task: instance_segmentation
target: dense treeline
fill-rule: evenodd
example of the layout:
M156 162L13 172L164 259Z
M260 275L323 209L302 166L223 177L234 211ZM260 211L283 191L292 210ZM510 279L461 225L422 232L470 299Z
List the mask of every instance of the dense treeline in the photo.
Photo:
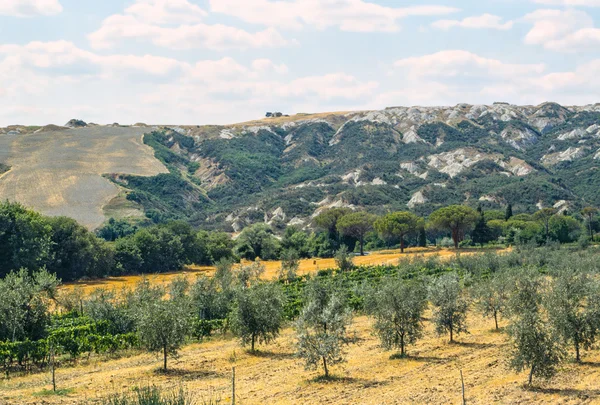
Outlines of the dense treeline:
M374 319L373 332L380 338L382 349L396 351L393 358L410 356L411 346L424 336L424 322L431 322L437 334L453 342L469 331L466 313L476 311L490 320L490 326L505 333L510 344L508 367L516 371L527 370L529 385L536 378L549 378L555 374L561 362L569 358L581 361L589 350L595 350L600 324L600 268L595 251L561 248L557 245L541 248L525 247L500 255L493 253L456 257L446 262L434 257L402 260L398 265L354 267L344 270L324 270L313 276L298 277L285 271L279 280L264 282L259 278L265 268L258 262L248 265L234 265L231 261L220 260L215 277L200 276L193 283L184 278L177 279L165 288L142 280L135 289L118 294L100 289L88 296L75 289L57 293L58 280L45 271L12 273L0 282L0 294L6 298L0 304L0 365L6 373L47 367L51 350L58 354L63 365L85 354L118 353L126 348L161 353L164 369L168 369L168 359L188 342L201 340L215 333L231 334L253 353L259 346L277 339L282 328L291 321L296 330L296 350L308 369L320 368L327 377L332 367L346 359L346 346L355 342L351 329L353 315L366 314ZM428 307L433 312L427 321L424 316ZM60 310L51 312L51 305Z
M189 264L212 265L223 259L267 260L293 258L332 257L345 246L356 253L385 248L435 245L455 248L489 244L533 244L542 245L550 242L567 243L578 241L583 245L589 244L600 227L597 208L589 207L573 216L558 212L552 208L544 208L533 214L513 214L510 204L505 211L493 210L485 211L459 205L444 207L423 218L411 212L395 212L380 216L361 211L353 211L347 208L335 208L324 211L314 218L311 228L260 223L248 226L234 240L228 233L193 229L187 222L175 221L140 228L122 220L112 219L95 233L90 232L75 221L64 217L45 217L18 204L6 202L0 204L0 277L21 269L31 272L44 268L64 282L85 278L98 278L113 275L158 273L179 270Z

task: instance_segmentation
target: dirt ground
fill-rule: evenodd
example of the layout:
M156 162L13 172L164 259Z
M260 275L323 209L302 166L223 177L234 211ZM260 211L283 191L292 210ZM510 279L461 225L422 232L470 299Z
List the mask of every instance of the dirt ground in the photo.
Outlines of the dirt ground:
M260 347L257 354L248 353L229 337L218 338L202 343L185 346L177 360L170 360L171 371L166 375L157 371L162 360L155 355L143 353L112 360L93 358L74 367L59 369L57 375L58 387L73 389L69 395L36 397L32 395L50 387L49 373L17 377L10 380L0 380L0 402L4 405L36 405L92 403L112 392L124 392L134 387L154 384L168 388L176 388L183 384L197 401L217 396L225 403L230 403L231 368L236 367L236 403L244 405L277 404L461 404L460 370L463 369L467 404L600 404L600 351L585 352L582 366L567 361L552 382L543 383L536 389L525 389L523 384L527 377L526 373L517 374L506 369L507 347L504 334L492 331L493 322L473 313L468 318L470 333L458 336L457 343L449 344L446 336L436 336L430 323L426 320L426 337L408 350L409 359L389 359L392 353L383 351L370 329L371 321L365 317L356 318L352 328L360 342L347 348L347 362L332 369L336 377L329 382L318 379L319 371L306 371L299 359L294 357L294 330L288 327L274 343Z
M399 259L420 256L438 256L443 259L456 255L456 251L449 249L421 248L406 249L403 254L398 250L379 251L368 255L355 257L353 262L357 265L377 265L396 264ZM98 288L120 290L124 288L133 288L144 276L132 276L112 277L104 279L89 281L84 281L66 284L63 288L68 289L79 287L88 293ZM212 266L191 266L185 270L180 272L149 275L146 276L153 284L167 285L177 277L183 276L192 281L199 275L211 275L216 270ZM302 275L336 267L334 259L322 259L318 258L301 260L298 274ZM264 261L265 271L261 277L267 281L278 277L281 265L281 261ZM471 251L467 250L461 250L461 254L474 254L482 251L476 249Z

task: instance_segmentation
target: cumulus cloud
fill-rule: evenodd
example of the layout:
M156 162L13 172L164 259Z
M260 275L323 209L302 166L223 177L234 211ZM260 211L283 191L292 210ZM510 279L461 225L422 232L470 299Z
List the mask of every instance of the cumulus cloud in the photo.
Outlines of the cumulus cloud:
M533 0L534 3L547 5L560 6L567 6L572 7L577 6L600 7L600 0Z
M515 22L511 21L503 22L502 17L489 14L482 14L484 15L468 17L461 20L451 20L447 19L443 20L439 20L432 23L432 27L439 29L446 30L453 28L483 29L508 30L512 28Z
M524 20L533 24L533 26L526 36L524 42L529 45L538 45L550 50L564 52L573 52L597 47L600 43L600 29L594 27L594 22L591 16L585 12L573 9L562 10L548 9L541 9L529 14L524 17Z
M220 24L206 24L201 21L208 14L199 7L192 4L187 0L137 0L133 5L125 9L123 14L112 15L105 19L99 29L88 36L92 46L96 48L110 48L119 42L126 39L134 39L148 41L158 46L179 49L207 48L216 50L277 47L294 43L283 38L276 29L270 28L255 32L249 32L239 28Z
M60 13L63 9L58 0L2 0L0 3L0 15L19 17L30 17L44 15L52 15Z
M452 7L432 5L426 5L407 7L389 7L367 2L362 0L295 0L291 1L249 0L210 0L210 6L212 11L236 17L248 23L288 29L300 29L307 26L323 29L331 27L336 27L343 31L364 32L392 32L400 30L398 20L412 16L431 16L448 14L459 10Z
M298 106L312 105L313 110L329 110L351 106L355 108L374 95L378 85L375 81L364 81L344 72L305 76L292 75L286 65L262 58L242 64L233 58L207 59L191 62L151 55L101 54L82 49L67 41L34 42L24 45L0 45L0 122L5 125L19 121L35 124L66 121L77 111L88 120L99 122L115 122L146 121L152 123L229 123L259 117L267 110L275 108L285 111L297 111Z

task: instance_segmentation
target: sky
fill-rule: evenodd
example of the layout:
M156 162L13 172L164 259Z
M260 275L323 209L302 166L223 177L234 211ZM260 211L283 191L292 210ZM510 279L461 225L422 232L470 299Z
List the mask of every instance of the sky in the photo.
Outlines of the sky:
M375 109L393 106L483 104L499 101L517 104L537 104L551 100L568 106L600 102L600 0L433 0L429 1L375 0L0 0L0 126L64 124L72 117L98 123L189 125L226 124L261 118L268 111L280 111L287 114Z

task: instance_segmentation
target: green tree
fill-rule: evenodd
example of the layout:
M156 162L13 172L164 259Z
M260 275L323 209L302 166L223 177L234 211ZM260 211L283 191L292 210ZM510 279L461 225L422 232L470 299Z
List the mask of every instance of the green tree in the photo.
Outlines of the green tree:
M557 241L560 243L569 243L578 240L581 235L582 227L579 221L572 217L564 215L555 215L550 218L548 226L549 226L549 236L551 240Z
M422 317L427 305L426 290L421 283L407 281L397 278L383 279L380 286L374 289L367 298L366 306L370 314L375 317L374 329L381 341L383 347L388 350L399 347L402 358L406 355L406 346L415 342L422 337L423 331Z
M478 218L474 228L471 235L473 243L481 245L481 248L485 244L493 240L492 232L487 223L485 217L482 207L479 205L477 210L478 214Z
M23 269L17 272L11 272L4 279L0 279L0 341L37 340L43 338L50 320L49 308L56 295L56 290L60 281L53 275L44 270L34 272L30 275L27 270Z
M296 324L297 338L297 354L304 360L306 369L314 369L322 365L325 377L329 378L329 366L345 362L343 346L352 342L346 331L351 322L352 315L346 301L342 295L330 286L319 280L313 280L307 286L306 292L305 305Z
M438 334L449 333L450 338L450 342L454 342L454 334L468 333L466 322L466 316L468 308L468 303L463 295L460 280L456 273L447 273L433 280L429 287L429 294L430 300L433 306L433 320Z
M556 210L553 208L544 208L539 210L533 215L533 219L543 225L545 232L545 240L548 241L550 237L550 221L552 217L556 215Z
M96 231L97 236L107 241L113 242L118 239L134 234L137 230L137 226L133 225L129 222L125 220L117 220L111 217L107 223Z
M345 245L342 245L335 255L334 259L337 267L342 271L346 271L350 270L354 267L353 258Z
M459 246L459 243L463 240L466 233L472 230L479 216L475 210L469 207L460 205L453 205L447 207L441 208L434 212L429 217L429 226L435 229L450 231L456 250Z
M508 299L508 285L507 278L504 273L498 272L489 276L489 278L481 280L474 288L474 295L477 307L484 317L490 317L494 319L496 332L499 330L498 320L499 316L505 312Z
M564 343L570 345L574 348L577 362L581 361L581 349L589 350L595 342L600 328L600 289L598 283L586 274L578 271L567 269L562 271L554 278L551 290L546 299L546 306L550 320Z
M599 210L595 207L585 207L582 211L582 215L584 216L590 238L593 242L594 236L594 230L593 226L594 220L598 214Z
M504 218L506 222L507 221L512 218L513 214L512 204L509 203L506 208L505 214Z
M281 265L279 277L282 280L292 281L296 279L298 270L300 265L299 255L296 251L292 249L288 249L283 252L281 256Z
M167 371L167 359L169 355L177 355L178 351L184 343L190 331L191 325L190 307L188 303L176 298L167 300L160 299L149 302L142 306L138 312L137 329L141 344L150 352L161 352L163 355L163 370Z
M277 284L271 283L261 283L245 289L240 289L236 295L236 299L231 316L231 322L232 330L237 337L241 338L242 345L250 345L252 353L255 351L255 342L268 344L278 337L283 321L283 310L284 300L282 291Z
M7 202L0 203L0 278L13 271L18 271L22 268L32 271L36 271L43 266L50 257L51 237L52 230L46 219L39 214L30 210L19 204Z
M339 219L337 223L338 232L343 235L352 237L358 240L360 244L360 253L362 257L364 254L364 238L367 233L373 230L373 223L375 222L376 216L365 212L357 212L355 213L347 214Z
M206 233L200 232L200 237L207 238L205 243L208 257L213 265L223 259L232 259L234 255L233 250L235 245L230 236L224 232L212 232Z
M511 283L513 287L510 295L509 304L510 323L508 329L511 345L511 349L509 353L509 366L519 373L525 369L529 369L528 384L532 385L533 377L550 378L556 373L556 367L560 362L563 356L557 337L553 334L548 324L542 319L540 310L542 298L541 291L541 281L539 275L535 274L536 270L523 269L519 275L514 277Z
M353 212L348 208L333 208L322 212L313 219L314 223L320 228L328 232L329 238L339 244L339 236L337 224L340 218Z
M395 237L400 238L400 244L401 252L404 253L405 241L405 237L415 232L418 228L420 222L420 218L414 214L406 211L404 212L396 212L388 214L378 219L375 223L375 228L380 235L385 238Z
M285 230L284 234L281 241L281 246L284 251L292 250L296 252L300 258L306 258L310 257L309 235L301 230L295 226L288 226Z
M264 260L268 260L277 259L279 252L279 243L274 236L270 227L266 224L258 223L244 229L236 241L236 250L239 256L248 260L254 260L257 258Z
M420 225L418 228L418 246L421 247L427 247L427 237L424 225Z

